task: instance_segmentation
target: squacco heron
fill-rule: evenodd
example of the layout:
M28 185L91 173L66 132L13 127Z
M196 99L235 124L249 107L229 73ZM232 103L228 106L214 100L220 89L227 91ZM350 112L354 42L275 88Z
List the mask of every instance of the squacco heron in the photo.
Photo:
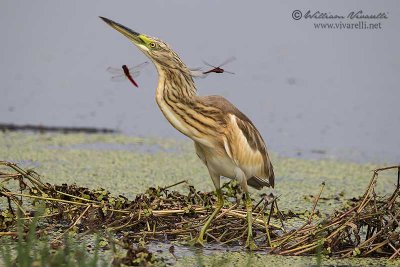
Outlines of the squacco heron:
M252 233L252 203L249 193L249 186L259 189L265 186L274 187L274 176L273 167L268 155L266 146L260 134L251 120L226 99L218 95L206 96L199 96L190 71L175 52L164 42L158 39L144 34L140 34L120 24L106 18L101 17L106 23L126 37L153 62L158 72L159 79L156 91L156 101L163 114L173 127L194 141L196 153L206 166L216 189L217 201L215 209L205 223L195 241L204 246L204 236L210 224L224 205L224 201L220 185L220 176L237 180L243 190L247 215L248 230L246 247L250 249L256 249Z

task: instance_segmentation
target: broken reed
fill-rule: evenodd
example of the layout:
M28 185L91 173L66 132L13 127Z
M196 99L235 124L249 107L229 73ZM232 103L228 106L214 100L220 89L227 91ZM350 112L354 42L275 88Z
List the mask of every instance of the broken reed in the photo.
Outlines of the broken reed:
M0 172L0 196L7 200L7 208L0 211L0 237L18 235L15 231L16 209L21 212L25 221L29 222L34 216L35 210L34 205L45 205L45 214L40 216L43 221L42 227L47 231L63 229L61 233L52 237L54 241L60 241L70 230L84 235L98 230L117 234L120 243L127 244L134 242L176 240L190 241L197 235L206 218L213 210L215 196L211 193L198 192L193 186L188 186L190 192L185 195L168 189L186 181L162 188L149 188L145 193L137 195L133 201L123 196L112 196L107 190L101 189L93 190L75 185L52 185L41 181L40 176L35 171L22 169L16 164L0 161L1 164L13 172ZM379 172L390 169L398 169L400 179L400 165L375 170L364 195L354 201L350 208L345 208L318 222L312 221L325 184L321 185L320 191L314 201L310 215L303 225L288 232L283 225L285 218L278 208L276 197L271 195L262 197L253 210L253 226L255 239L259 249L282 255L308 255L320 252L327 255L340 256L377 256L391 259L398 258L400 251L400 230L399 226L400 216L399 185L389 197L380 197L376 195L375 188ZM229 246L242 244L246 237L246 211L240 203L241 199L240 187L234 182L224 185L223 190L227 205L215 219L207 234L208 242ZM14 181L18 183L19 192L9 190L4 186ZM38 233L45 230L38 228Z

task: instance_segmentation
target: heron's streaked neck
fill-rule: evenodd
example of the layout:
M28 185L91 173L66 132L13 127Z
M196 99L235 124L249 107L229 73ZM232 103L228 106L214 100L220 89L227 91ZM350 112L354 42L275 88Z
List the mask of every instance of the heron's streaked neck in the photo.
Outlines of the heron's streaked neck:
M160 65L156 63L156 67L159 75L159 80L157 90L157 95L161 96L169 92L183 99L191 98L198 94L192 77L189 70L186 67L182 68L169 68L165 66Z

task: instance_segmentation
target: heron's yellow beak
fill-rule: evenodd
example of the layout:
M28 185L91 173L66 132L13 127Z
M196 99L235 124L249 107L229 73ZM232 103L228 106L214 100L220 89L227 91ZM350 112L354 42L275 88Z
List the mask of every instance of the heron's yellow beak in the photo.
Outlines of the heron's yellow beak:
M143 50L148 50L148 44L149 42L148 38L144 35L138 33L120 24L111 20L100 16L100 18L104 21L110 26L121 33L125 36L134 44L140 48L145 49Z

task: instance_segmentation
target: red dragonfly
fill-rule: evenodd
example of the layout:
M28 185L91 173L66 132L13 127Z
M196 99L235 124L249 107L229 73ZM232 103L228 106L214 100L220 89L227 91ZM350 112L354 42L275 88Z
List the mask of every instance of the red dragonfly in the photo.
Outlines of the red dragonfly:
M212 72L217 73L224 73L235 74L232 72L227 71L222 68L221 67L235 60L237 58L233 56L226 60L218 66L217 67L212 65L208 63L203 60L203 63L208 66L213 68L207 71L203 72L203 74L208 74Z
M129 68L125 65L124 65L120 68L107 67L107 71L115 75L111 77L112 82L113 81L123 81L127 79L136 87L138 87L138 85L134 79L132 78L136 78L139 75L141 71L149 62L148 63L147 61L133 67Z

